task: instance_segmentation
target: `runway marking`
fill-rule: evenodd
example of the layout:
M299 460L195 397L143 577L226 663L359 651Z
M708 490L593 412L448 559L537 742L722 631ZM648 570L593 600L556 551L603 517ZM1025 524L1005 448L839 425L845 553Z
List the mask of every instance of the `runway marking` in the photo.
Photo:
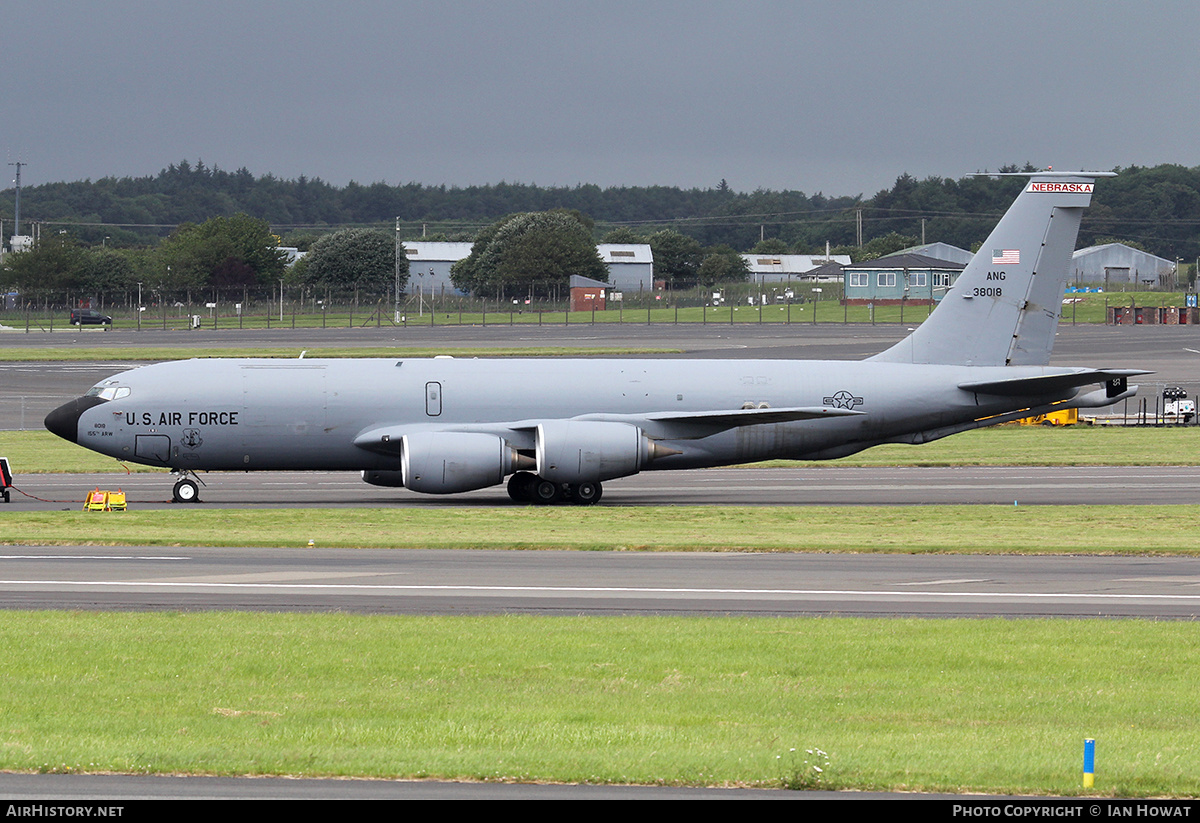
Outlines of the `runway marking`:
M881 598L911 598L915 596L952 599L1054 599L1102 601L1151 600L1200 601L1200 594L1156 594L989 592L826 590L626 587L570 587L380 584L223 583L213 582L160 582L41 580L0 580L0 586L43 586L159 588L171 589L196 588L243 590L258 589L331 591L344 590L371 592L472 592L506 594L516 593L537 594L727 595L822 596Z
M191 560L191 557L179 556L117 556L95 555L0 555L0 560L58 560L62 559L77 560L159 560L181 561Z
M940 580L920 581L898 584L901 585L910 585L914 586L923 585L947 585L986 582L986 579L978 578L980 579L948 579Z

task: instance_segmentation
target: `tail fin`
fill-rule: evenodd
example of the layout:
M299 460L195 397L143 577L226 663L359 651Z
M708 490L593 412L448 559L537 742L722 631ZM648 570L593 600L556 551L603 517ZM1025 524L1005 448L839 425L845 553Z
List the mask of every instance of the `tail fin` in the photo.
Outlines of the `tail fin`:
M1089 205L1095 178L1113 176L1112 172L1040 172L1030 174L1028 183L930 317L908 337L870 360L908 363L987 366L1008 365L1048 365L1068 275L1083 209Z

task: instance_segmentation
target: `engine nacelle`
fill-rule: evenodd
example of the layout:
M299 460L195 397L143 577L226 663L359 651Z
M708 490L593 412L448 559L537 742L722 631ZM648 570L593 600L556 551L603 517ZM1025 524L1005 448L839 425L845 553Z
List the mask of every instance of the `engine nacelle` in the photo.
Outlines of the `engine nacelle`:
M361 473L363 481L371 485L387 487L404 487L402 471L389 471L365 470Z
M501 483L506 475L512 472L519 456L506 441L496 435L468 432L421 432L403 435L401 450L401 484L412 491L433 494L447 494L473 490Z
M538 424L536 443L537 475L550 481L572 484L601 481L636 474L656 456L654 444L635 426L619 422L560 420Z

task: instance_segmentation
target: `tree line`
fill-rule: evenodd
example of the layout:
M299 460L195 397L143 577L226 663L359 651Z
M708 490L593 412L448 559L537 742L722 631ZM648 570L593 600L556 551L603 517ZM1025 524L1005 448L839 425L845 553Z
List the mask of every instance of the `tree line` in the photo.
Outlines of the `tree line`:
M649 243L655 259L655 278L680 287L745 279L747 267L738 252L848 254L857 262L930 240L975 249L1024 184L1020 178L973 176L917 180L906 173L871 198L811 196L795 191L736 192L724 180L708 190L660 187L543 187L508 183L460 188L417 184L333 186L318 179L285 180L182 161L150 177L45 184L22 189L23 214L40 221L36 253L7 255L0 284L28 295L70 292L100 299L127 299L139 283L164 293L228 295L270 287L279 280L314 292L387 294L397 275L394 222L399 218L402 239L473 240L472 256L455 268L456 286L485 296L517 291L545 294L572 273L605 279L594 243ZM1200 257L1200 166L1127 167L1098 186L1080 232L1080 245L1118 240L1170 259ZM279 246L293 246L313 252L302 264L288 269ZM11 234L11 190L0 196L0 217ZM402 281L407 278L407 260L403 255L398 266ZM1028 164L996 171L1033 171Z
M509 214L565 209L590 216L598 236L623 227L645 237L665 228L677 231L708 247L726 245L745 252L762 240L775 240L794 253L820 253L827 244L858 248L860 220L864 241L892 234L947 242L967 248L980 241L1020 188L1020 179L974 177L918 179L901 173L893 185L872 195L831 196L794 190L738 192L724 180L709 188L572 186L546 187L509 182L469 187L354 182L338 187L316 178L282 179L270 174L256 177L244 168L233 172L185 160L161 170L157 175L42 184L22 188L22 215L57 229L68 228L83 244L129 247L156 243L178 226L241 213L267 221L290 245L299 245L335 228L368 227L391 229L399 218L404 236L414 239L431 232L455 240L473 240L482 230ZM1118 168L1119 176L1099 184L1081 231L1081 243L1113 238L1130 240L1160 257L1192 259L1200 255L1200 167L1168 165ZM14 197L11 189L0 193L0 217L10 235ZM1001 166L997 171L1033 170L1026 166Z
M217 216L200 223L184 223L156 245L114 249L105 243L90 247L68 231L41 232L30 249L6 254L0 272L0 290L17 293L28 304L59 302L65 297L71 304L90 303L100 307L113 304L135 305L134 294L146 302L178 300L191 304L194 299L247 300L272 293L277 284L327 296L390 294L398 276L402 290L408 278L408 260L403 254L397 262L393 234L375 229L350 229L332 232L317 239L304 259L291 267L279 240L266 221L240 213L231 217Z

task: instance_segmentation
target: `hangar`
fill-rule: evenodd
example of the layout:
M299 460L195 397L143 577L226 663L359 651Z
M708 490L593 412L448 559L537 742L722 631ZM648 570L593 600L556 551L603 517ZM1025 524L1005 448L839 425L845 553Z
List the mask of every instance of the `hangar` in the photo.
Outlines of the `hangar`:
M1072 270L1070 282L1075 285L1085 284L1099 286L1107 290L1122 290L1173 289L1177 286L1175 262L1120 243L1108 243L1074 251L1072 258Z
M454 263L469 256L473 244L469 242L445 242L403 241L403 246L409 261L410 271L407 289L408 294L415 294L419 291L425 295L464 294L455 288L450 279L450 269Z
M410 295L420 292L426 295L463 295L461 291L455 288L450 278L451 267L458 261L466 258L470 255L473 244L468 242L412 241L406 240L403 245L411 267L407 290ZM612 288L633 292L653 290L653 256L649 244L599 244L596 249L608 269L609 283Z
M850 265L852 259L848 255L780 254L746 253L741 255L748 265L751 280L757 283L789 283L793 281L821 281L823 272L834 271L840 273L840 269L827 269L830 265L843 266ZM832 282L840 282L840 276L835 276Z

